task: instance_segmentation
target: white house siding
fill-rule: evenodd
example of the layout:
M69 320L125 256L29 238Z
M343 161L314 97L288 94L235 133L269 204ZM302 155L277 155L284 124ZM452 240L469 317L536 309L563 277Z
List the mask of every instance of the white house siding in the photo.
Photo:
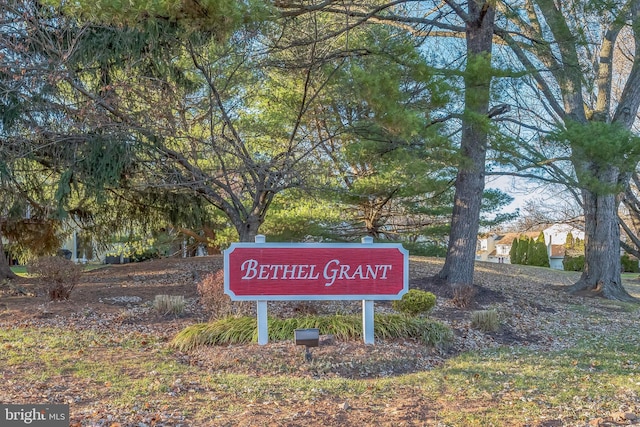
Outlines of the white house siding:
M510 264L510 255L511 245L500 244L496 244L496 254L499 259L499 262Z
M567 236L570 232L573 236L574 240L578 238L584 241L585 236L584 232L570 225L566 224L556 224L544 230L543 231L545 238L545 243L549 248L549 245L564 245L566 242Z
M563 259L557 258L551 258L549 259L550 267L551 269L562 270L564 269L563 264Z

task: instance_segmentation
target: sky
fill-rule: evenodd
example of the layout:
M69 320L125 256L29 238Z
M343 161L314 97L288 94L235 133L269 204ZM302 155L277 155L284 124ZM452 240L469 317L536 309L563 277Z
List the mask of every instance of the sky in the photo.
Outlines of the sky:
M527 182L520 178L508 176L488 176L485 184L487 188L496 188L512 196L514 199L510 204L502 209L503 212L513 212L515 209L524 207L526 202L541 199L547 201L550 197L548 190L538 184Z
M520 210L520 218L527 214L524 208L528 202L533 202L539 209L539 213L544 214L552 221L575 220L577 216L581 216L581 211L575 202L575 199L567 192L563 192L559 186L543 185L539 182L508 176L488 176L486 180L486 187L499 189L513 197L514 199L511 203L500 210L499 213L512 213L518 209Z

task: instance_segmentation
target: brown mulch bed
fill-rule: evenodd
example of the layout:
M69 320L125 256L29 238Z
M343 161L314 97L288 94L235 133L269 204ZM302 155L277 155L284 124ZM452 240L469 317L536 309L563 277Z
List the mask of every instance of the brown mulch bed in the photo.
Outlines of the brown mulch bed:
M74 289L72 298L67 301L49 302L36 286L24 279L18 281L21 289L39 296L3 295L0 300L0 326L69 326L77 328L105 327L124 332L136 331L159 334L168 338L190 324L207 321L209 316L198 303L197 284L206 274L222 269L222 256L184 258L171 258L121 265L112 265L86 272L81 283ZM468 307L457 307L452 301L453 291L435 276L441 266L440 260L417 258L412 260L410 270L410 287L430 291L438 297L438 303L431 316L450 325L456 333L456 343L444 354L435 352L416 343L429 365L461 351L505 344L549 346L552 339L539 328L535 318L542 313L551 314L563 309L569 302L576 303L576 299L553 287L558 285L558 272L542 269L535 279L534 288L524 283L517 285L521 267L504 264L480 264L476 270L474 303ZM271 302L269 306L269 315L285 317L307 312L332 313L338 312L360 313L360 302ZM488 334L473 330L470 326L471 311L484 308L498 308L506 321L498 332ZM183 295L188 301L186 312L180 317L163 316L154 312L151 305L158 294ZM392 310L390 302L376 302L376 312ZM565 285L571 284L572 276L564 274ZM377 348L384 347L388 343L378 342ZM588 299L581 299L580 304L590 303ZM341 343L358 347L360 343ZM414 343L404 343L403 351L407 351L406 346ZM390 348L394 349L397 343L389 343Z
M452 290L434 277L442 265L442 260L412 257L410 263L410 287L432 291L439 301L430 316L449 325L455 332L455 342L446 350L431 349L413 341L378 341L375 346L366 346L360 342L340 342L327 338L323 345L312 350L313 363L306 363L302 349L289 342L201 348L189 353L176 353L176 362L197 366L210 373L232 373L252 375L284 375L302 378L370 378L391 377L413 372L427 371L459 353L506 345L548 351L568 348L575 338L557 332L570 326L579 326L587 333L591 329L635 327L636 320L624 313L611 319L611 306L603 306L602 301L570 296L562 290L577 279L578 275L541 269L532 275L530 270L515 265L477 263L475 278L476 290L473 306L460 308L454 304ZM82 282L74 289L71 301L48 302L35 285L22 278L10 289L6 286L0 287L0 328L53 327L110 331L116 336L134 334L159 336L166 342L187 326L208 320L208 315L198 303L197 284L206 274L222 269L222 256L179 259L170 258L123 265L113 265L84 273ZM332 415L325 425L366 424L371 421L369 413L350 408L349 416L344 418L348 404L343 402L319 403L312 408L289 409L293 425L300 425L293 416L299 412L302 424L306 413L313 420L313 411L317 412L315 420L328 420L322 417L323 411ZM190 425L187 421L155 422L147 421L134 422L131 414L123 414L121 419L111 413L110 420L98 401L84 406L78 404L76 416L83 419L82 425ZM359 312L359 303L333 302L315 303L269 303L270 315L290 316L301 311L332 312ZM396 420L402 426L402 419L413 410L414 419L428 419L431 410L421 397L399 393L398 400L388 407L379 409L389 422ZM182 295L188 300L185 314L178 317L158 315L152 308L153 299L159 294ZM474 309L498 309L502 326L497 332L485 333L471 327L471 313ZM0 402L12 403L25 389L11 374L4 372L4 386L0 388ZM606 314L611 322L594 325L583 317L578 317L568 308L577 304L586 307L594 313ZM250 413L246 416L260 424L276 424L278 420ZM390 303L376 303L377 312L391 310ZM82 384L65 384L70 389L87 387Z

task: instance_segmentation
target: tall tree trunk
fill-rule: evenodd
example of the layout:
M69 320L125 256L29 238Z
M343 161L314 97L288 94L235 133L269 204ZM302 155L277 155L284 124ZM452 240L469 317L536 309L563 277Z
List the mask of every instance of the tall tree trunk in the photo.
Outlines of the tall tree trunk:
M620 260L620 228L617 214L619 203L618 197L612 192L600 194L588 189L582 189L585 219L585 268L578 282L570 287L570 292L592 296L601 296L608 299L627 301L635 300L622 286ZM619 178L619 172L615 166L609 166L598 174L599 182L615 185Z
M491 57L493 29L495 18L495 10L491 1L468 1L468 20L466 24L467 66L464 79L465 91L465 114L463 118L461 141L461 151L462 157L455 184L454 204L447 255L443 268L439 274L448 284L465 285L472 285L481 204L485 183L485 169L487 142L487 117L489 106L491 78Z
M16 277L16 276L10 268L9 261L5 254L4 247L2 240L2 236L0 234L0 279L12 279Z
M615 9L617 15L607 19L608 24L603 29L598 61L594 63L596 89L592 93L596 100L590 115L585 114L585 106L590 103L581 97L585 91L584 68L581 64L579 36L573 34L582 28L573 28L562 7L562 3L549 0L537 0L536 3L544 17L557 46L556 50L538 48L549 45L540 42L535 49L558 83L564 105L564 118L567 129L572 122L585 125L599 121L619 125L627 129L632 129L640 104L640 14L640 0L628 0ZM633 154L628 152L621 152L611 160L612 156L620 146L611 140L618 132L612 132L604 138L598 134L579 135L580 138L590 138L592 146L595 138L600 138L598 146L606 156L592 150L588 153L583 151L584 140L571 141L573 163L581 191L585 218L585 269L579 281L569 288L571 292L620 300L634 300L622 287L620 271L620 231L617 213L619 205L618 193L628 187L630 174L638 164L630 164ZM630 24L633 31L635 54L629 56L634 60L621 92L612 97L613 81L624 81L624 73L614 74L614 65L617 39L623 27ZM538 74L537 81L543 88L546 83L542 75ZM547 91L549 100L553 99L552 91ZM557 104L556 110L560 111L561 106ZM615 98L615 109L612 105Z
M258 233L259 228L262 222L262 218L251 216L243 222L235 225L239 238L239 242L247 242L251 243L255 241L255 237Z

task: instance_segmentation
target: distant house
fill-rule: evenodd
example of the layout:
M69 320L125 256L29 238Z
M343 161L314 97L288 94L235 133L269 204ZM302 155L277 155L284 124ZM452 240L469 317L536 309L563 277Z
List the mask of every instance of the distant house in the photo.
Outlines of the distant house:
M500 234L493 233L482 235L478 238L476 254L476 260L481 261L500 263L510 263L510 253L513 242L516 238L526 237L533 239L537 239L541 231L519 233L515 232ZM563 270L563 261L565 254L565 244L567 240L567 236L570 232L574 239L579 239L584 240L584 232L576 228L566 224L556 224L543 230L541 230L544 236L548 254L550 267L554 269Z
M579 239L584 241L585 237L585 232L567 224L555 224L543 231L545 238L545 242L548 249L550 268L554 269L563 270L563 262L565 255L566 249L565 245L569 234L573 235L573 240Z
M510 263L510 251L514 240L519 237L524 236L535 239L539 236L539 232L526 232L524 233L487 234L479 238L478 243L478 247L476 253L476 260L483 261L501 263Z
M65 253L70 260L77 263L98 262L104 259L104 254L97 250L93 240L91 237L83 236L77 228L73 227L68 238L64 241L61 251Z
M579 239L584 241L585 237L584 231L578 229L570 225L566 224L556 224L543 230L545 238L545 243L548 245L565 245L567 238L568 234L572 234L574 240Z
M99 261L104 259L104 254L97 249L91 236L81 232L77 225L73 221L66 224L67 229L63 233L67 236L57 254L63 256L77 263L85 263L89 261ZM47 220L34 218L31 205L27 204L20 219L14 219L23 223L29 223L33 230L38 230L47 225ZM5 254L11 264L18 264L17 260L12 258L12 256L6 248L11 242L4 236L0 236L5 247Z
M488 261L488 257L491 252L495 250L495 241L498 235L494 234L484 235L479 236L477 243L476 254L476 260L483 261Z
M566 250L565 245L557 245L553 244L553 245L550 244L546 247L548 248L550 268L560 270L564 270L563 261L565 256Z

